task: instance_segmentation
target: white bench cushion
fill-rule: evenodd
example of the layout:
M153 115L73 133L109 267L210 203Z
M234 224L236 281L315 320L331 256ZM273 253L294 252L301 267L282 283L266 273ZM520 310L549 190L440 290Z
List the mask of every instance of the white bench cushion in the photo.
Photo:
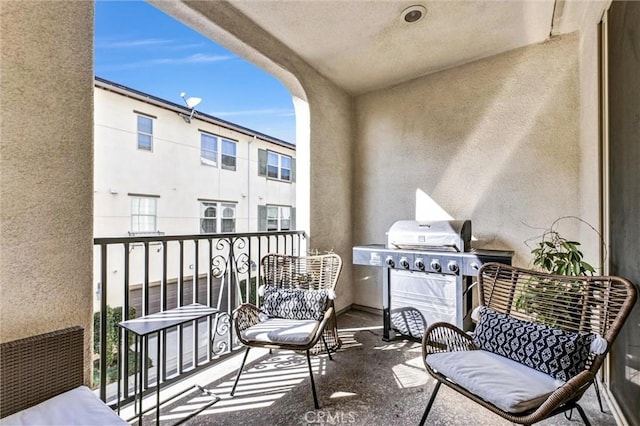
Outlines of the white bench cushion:
M0 425L12 426L23 425L101 425L105 426L118 425L129 425L102 401L86 386L80 386L76 388L54 397L34 406L0 419Z
M248 328L242 332L242 336L245 340L265 343L284 344L298 344L303 345L311 342L321 321L309 320L294 320L278 318L270 318L266 320Z
M543 403L548 396L564 383L546 374L507 358L485 350L473 350L431 354L426 357L426 362L430 367L484 400L507 412L514 413L520 413L536 407Z

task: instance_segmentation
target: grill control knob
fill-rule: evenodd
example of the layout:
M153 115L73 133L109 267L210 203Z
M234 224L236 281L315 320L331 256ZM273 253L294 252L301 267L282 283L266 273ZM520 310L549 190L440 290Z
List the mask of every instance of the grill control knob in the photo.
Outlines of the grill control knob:
M405 269L408 270L410 266L409 261L407 260L408 259L404 257L400 259L400 266Z
M431 271L432 270L436 272L441 272L442 267L441 266L440 261L436 259L433 259L430 264Z
M453 273L456 274L459 272L459 267L456 261L450 261L447 266L448 270Z
M424 259L419 258L415 260L414 264L415 268L421 271L424 271L425 269L425 264L423 260Z
M393 268L395 267L395 263L393 259L394 258L390 256L385 259L385 263L389 268Z
M473 270L478 271L480 268L479 264L475 262L472 262L470 266Z

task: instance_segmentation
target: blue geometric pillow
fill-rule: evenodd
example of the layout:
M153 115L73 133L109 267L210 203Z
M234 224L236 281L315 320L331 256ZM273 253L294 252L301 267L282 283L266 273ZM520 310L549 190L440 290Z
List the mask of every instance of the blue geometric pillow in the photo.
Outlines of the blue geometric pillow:
M596 335L582 332L578 333L549 327L536 323L520 320L495 311L484 306L480 311L481 318L474 332L473 343L480 348L514 360L551 376L559 380L566 381L583 371L589 356L590 346Z
M320 321L324 316L329 296L329 291L325 289L314 290L292 289L278 289L267 286L264 292L264 299L261 311L271 318L279 318L299 320L313 320Z

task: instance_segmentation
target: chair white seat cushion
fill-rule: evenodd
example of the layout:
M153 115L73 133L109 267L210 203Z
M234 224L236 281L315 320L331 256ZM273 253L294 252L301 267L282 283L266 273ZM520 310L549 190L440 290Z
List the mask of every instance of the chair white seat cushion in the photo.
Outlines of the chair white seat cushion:
M543 403L549 395L565 383L546 374L507 358L484 350L472 350L431 354L426 357L426 362L430 367L465 389L506 412L513 413L520 413L537 407Z
M80 386L76 388L51 398L39 404L8 416L0 420L1 426L35 425L129 425L102 401L86 386Z
M252 326L241 332L242 336L245 340L263 343L284 344L295 344L304 345L311 342L321 321L309 320L296 320L277 318L270 318Z

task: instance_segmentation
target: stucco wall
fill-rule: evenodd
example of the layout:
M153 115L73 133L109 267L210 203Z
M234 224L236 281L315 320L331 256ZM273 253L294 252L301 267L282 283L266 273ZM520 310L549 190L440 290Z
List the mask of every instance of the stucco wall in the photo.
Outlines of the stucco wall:
M579 28L579 73L580 95L580 135L581 157L580 183L581 203L580 217L597 229L597 233L587 226L580 226L578 239L582 243L585 256L601 273L607 273L606 269L599 269L608 256L602 245L601 233L606 242L606 228L602 222L602 199L607 194L602 194L600 185L602 181L601 128L599 36L598 25L602 18L604 12L610 5L611 1L593 1L591 2L565 2L563 18L567 16L574 17L575 21L564 21L559 23L558 30L567 31L566 27Z
M92 174L93 84L93 2L1 1L0 6L1 71L0 90L1 139L0 302L0 341L8 341L73 325L86 327L86 360L90 359L89 347L92 315L92 218L93 178Z
M384 243L386 230L397 219L439 219L447 216L472 220L475 247L515 250L514 264L528 266L530 252L524 241L541 233L532 227L547 227L560 216L581 214L581 170L578 35L572 34L428 76L391 88L367 94L356 99L357 144L354 157L354 244ZM359 267L354 269L354 303L380 308L380 272L374 268ZM569 236L576 234L576 226L569 226Z

